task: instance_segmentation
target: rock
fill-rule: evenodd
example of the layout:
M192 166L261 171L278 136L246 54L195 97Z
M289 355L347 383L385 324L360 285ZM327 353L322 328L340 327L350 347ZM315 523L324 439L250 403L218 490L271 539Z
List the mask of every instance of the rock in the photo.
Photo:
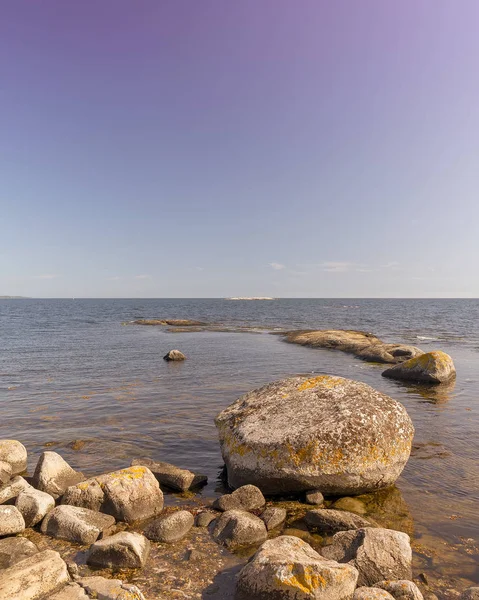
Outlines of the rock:
M55 505L55 501L51 495L31 487L31 488L20 493L16 499L15 505L24 518L26 527L32 527L41 521L47 513L54 509Z
M4 461L0 461L0 485L4 485L4 484L8 483L11 478L12 474L12 468L11 464Z
M65 505L60 505L47 514L43 520L41 526L42 533L57 538L81 544L92 544L100 537L107 537L112 531L115 524L115 520L112 516L80 507Z
M32 487L22 476L17 476L12 479L5 485L0 487L0 504L2 504L17 497L21 492L30 490Z
M37 553L38 549L34 543L23 537L7 537L9 538L0 539L0 570L8 568L30 556Z
M241 510L250 511L260 509L264 507L266 503L265 499L260 489L253 485L245 485L240 487L230 494L223 495L215 500L213 504L214 508L221 511L234 510Z
M287 511L283 508L277 507L267 507L260 516L265 524L268 531L275 529L283 525L286 520L287 515Z
M58 591L70 581L66 565L59 553L51 550L45 550L29 557L2 571L0 578L0 599L5 600L45 600L50 598L52 594Z
M77 485L69 487L62 498L62 504L80 506L112 515L118 520L130 523L150 518L160 514L163 508L163 494L156 479L150 470L143 466L135 466L89 479Z
M423 600L423 596L416 584L411 581L405 580L398 580L394 581L386 580L375 583L374 587L385 590L397 600Z
M117 579L109 579L98 576L85 577L78 580L79 584L86 590L91 597L100 600L145 600L144 596L136 586L125 583Z
M55 499L59 498L65 491L68 487L76 484L85 479L84 475L72 469L68 463L56 452L48 451L42 453L36 467L32 482L34 487L41 491L48 493Z
M208 555L205 553L197 550L193 548L189 548L187 552L185 559L186 560L193 562L204 561L207 559Z
M342 510L362 515L366 514L367 510L365 504L360 500L356 498L348 497L344 497L339 499L332 504L332 509Z
M162 358L166 361L182 361L186 359L186 357L181 351L174 349L176 350L171 350Z
M207 475L196 475L192 472L188 470L179 468L171 464L164 462L157 462L150 459L134 459L131 463L132 466L146 466L155 476L159 483L172 489L184 492L190 489L207 483Z
M338 377L324 375L311 378L295 377L273 383L245 395L219 414L215 421L218 429L223 457L227 467L229 486L236 487L249 483L257 485L263 493L276 494L306 491L317 488L325 493L338 495L363 493L391 486L403 469L409 457L414 428L405 408L396 401L365 384Z
M304 542L292 536L281 536L265 542L240 572L237 581L235 600L350 600L353 596L358 575L355 568L325 559Z
M217 516L217 513L213 513L209 511L201 511L197 516L195 522L195 526L198 527L207 527L209 526L211 522L215 520Z
M27 450L21 443L15 440L1 439L0 442L0 461L8 463L11 467L11 473L15 475L26 471L27 465Z
M160 517L152 522L145 530L145 536L151 541L167 543L172 543L180 540L185 537L193 526L194 522L194 517L190 512L183 510L160 516Z
M49 596L48 600L90 600L90 598L82 587L76 583L70 582L61 590L53 595Z
M0 536L14 535L25 530L25 522L22 515L15 506L5 505L0 505Z
M323 556L342 563L349 563L359 571L358 586L372 586L379 581L405 579L410 580L412 576L411 567L412 553L408 534L388 529L378 528L366 528L352 531L345 531L337 533L333 536L331 545L322 548Z
M225 546L231 551L243 546L249 546L262 543L267 539L267 531L264 522L259 518L249 513L238 510L230 510L223 513L219 519L215 522L212 533L213 539L219 544Z
M479 587L470 587L463 592L460 597L460 600L479 600Z
M361 528L372 527L371 523L362 517L353 513L331 509L318 509L309 511L305 516L305 520L309 528L318 530L318 533L330 535L342 531L356 530Z
M394 600L393 596L383 589L381 589L374 587L358 587L354 593L353 600Z
M116 534L95 542L90 548L87 557L87 564L103 568L128 569L142 568L145 564L150 550L150 542L142 535L138 533L128 532L121 532Z
M322 493L318 490L309 490L311 491L307 491L305 495L305 499L306 503L313 505L322 505L324 501L324 497Z
M209 323L199 321L182 319L139 319L132 322L134 324L140 325L161 326L184 327L205 326Z
M437 384L447 382L456 376L456 372L455 367L451 357L447 354L441 351L433 351L408 360L394 367L385 370L382 374L382 376L394 379L412 381L422 383L428 383Z

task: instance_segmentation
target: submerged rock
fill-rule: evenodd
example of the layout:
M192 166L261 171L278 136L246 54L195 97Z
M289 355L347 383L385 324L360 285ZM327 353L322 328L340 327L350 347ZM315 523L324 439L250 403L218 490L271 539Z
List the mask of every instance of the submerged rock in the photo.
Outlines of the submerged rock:
M138 533L128 532L121 532L96 542L90 548L87 557L87 564L94 566L121 569L134 569L144 567L150 550L150 543L147 538Z
M0 508L0 536L14 535L25 530L25 522L21 513L15 506L3 505Z
M30 556L37 553L39 551L36 545L24 537L7 537L9 538L0 539L0 570L8 568Z
M455 366L451 357L447 354L441 351L433 351L414 358L386 370L381 374L385 377L401 380L406 380L416 382L437 384L450 381L456 374Z
M267 532L265 524L261 519L249 513L239 510L230 510L223 513L220 518L216 521L212 533L213 539L219 544L226 546L228 549L233 550L246 546L250 546L262 543L267 539Z
M55 501L53 497L45 492L43 492L32 487L32 488L20 493L16 500L15 505L24 518L26 527L32 527L41 521L47 513L54 509L55 505Z
M245 485L240 487L230 494L226 494L216 499L213 504L214 508L221 511L234 510L240 510L251 511L263 508L266 503L265 499L260 489L253 485Z
M373 526L370 522L364 518L356 514L345 511L330 509L318 509L309 511L305 516L305 520L309 528L316 530L321 534L330 535L342 531L348 531Z
M350 512L357 514L362 515L366 514L367 510L365 504L360 500L356 498L348 497L344 497L335 501L332 505L332 509L342 510Z
M207 475L197 475L189 470L180 468L165 462L159 462L147 458L143 459L133 459L130 466L146 466L155 476L159 483L177 491L184 492L190 489L207 483Z
M238 575L235 600L309 600L348 600L352 598L356 585L358 574L354 567L327 560L321 556L306 543L299 539L291 536L281 536L264 543Z
M186 359L186 356L180 351L176 349L172 350L171 350L162 358L166 361L182 361Z
M277 494L306 491L317 488L328 494L358 494L387 487L393 484L403 469L409 457L414 428L405 408L396 401L365 384L338 377L322 375L311 378L295 377L275 382L246 394L218 415L215 422L218 429L222 453L227 468L228 482L231 487L238 487L248 483L256 485L266 494Z
M27 450L19 441L6 439L0 439L0 461L8 463L11 467L11 471L13 475L23 473L27 467Z
M115 524L115 519L111 516L84 508L80 507L64 505L60 505L49 512L42 522L41 527L42 533L57 538L81 544L92 544L100 537L106 537L111 531Z
M189 511L181 510L165 515L161 516L148 525L144 532L146 537L151 541L167 543L174 543L184 538L193 526L194 522L194 517Z
M47 493L56 499L60 497L69 486L76 484L85 479L83 474L74 470L57 452L47 451L42 453L35 470L33 478L33 486L39 490Z

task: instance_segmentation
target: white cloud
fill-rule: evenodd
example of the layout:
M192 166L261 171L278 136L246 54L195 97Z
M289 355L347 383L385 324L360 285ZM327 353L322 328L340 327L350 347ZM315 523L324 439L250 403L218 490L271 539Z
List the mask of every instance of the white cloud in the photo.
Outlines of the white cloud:
M321 263L321 267L324 271L331 272L346 272L350 270L355 265L351 262L330 261L326 261Z
M286 266L280 263L275 262L271 262L270 264L269 262L269 266L275 270L282 270L286 268Z
M53 274L43 274L34 276L32 276L36 279L49 280L54 279L59 277L59 275Z
M151 275L147 274L142 274L134 276L136 277L134 278L138 279L150 279L151 277Z

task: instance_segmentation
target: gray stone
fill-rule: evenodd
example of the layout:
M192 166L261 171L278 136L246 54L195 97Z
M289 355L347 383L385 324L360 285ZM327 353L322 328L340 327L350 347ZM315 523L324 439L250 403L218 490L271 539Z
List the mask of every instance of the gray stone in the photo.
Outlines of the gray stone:
M385 590L397 600L423 600L423 596L417 585L413 582L408 580L396 580L394 581L388 580L375 583L374 587Z
M167 543L174 543L184 538L193 526L194 522L194 517L189 511L181 510L161 516L153 521L145 530L144 534L151 541Z
M15 505L24 518L26 527L32 527L41 521L45 516L49 512L55 507L55 501L51 495L36 489L32 487L32 488L20 493L16 499Z
M305 498L306 503L313 505L322 505L324 502L324 497L320 490L311 490L307 492L306 491Z
M350 600L353 596L358 575L355 568L325 559L300 539L290 536L281 536L264 543L241 571L237 580L235 600Z
M38 549L34 543L23 537L8 537L0 540L0 570L8 568L30 556L37 553Z
M163 508L163 494L155 477L147 467L141 466L136 466L95 477L87 480L77 485L68 488L62 498L62 504L80 506L112 515L118 520L130 523L150 518L160 514Z
M366 528L352 531L343 531L335 534L332 539L332 544L321 549L324 557L343 563L349 563L359 571L358 586L374 586L378 581L389 580L412 579L411 567L412 555L409 536L404 533L388 529L378 528Z
M48 600L90 600L90 596L88 596L84 589L78 583L70 582L63 589L56 593L48 597Z
M25 522L22 515L15 506L5 505L0 505L0 536L14 535L25 530Z
M394 600L393 596L383 589L381 589L374 587L358 587L354 593L353 600Z
M447 354L441 351L435 351L423 354L386 370L381 374L385 377L394 379L412 381L416 382L437 384L450 381L456 376L456 370L452 358Z
M414 430L412 423L404 407L393 399L363 383L326 375L311 377L294 377L273 383L248 393L219 414L215 421L218 428L223 458L226 464L229 484L234 488L248 483L257 485L263 493L278 494L320 489L323 493L340 495L370 492L392 485L402 471L409 457Z
M8 501L16 498L21 492L30 490L32 487L24 478L20 476L16 476L7 483L7 484L0 487L0 505Z
M348 497L342 497L334 502L331 507L332 508L338 510L342 510L350 512L357 514L362 515L366 514L367 510L365 504L360 500L356 498Z
M66 565L59 553L51 550L47 550L35 554L2 571L0 578L0 599L5 600L48 600L52 594L58 591L70 581Z
M226 546L229 550L234 550L241 547L255 545L264 542L267 538L267 531L264 522L259 518L247 512L236 510L230 510L223 513L219 519L214 524L212 532L213 539L219 544Z
M465 590L460 596L460 600L479 600L479 587L470 587Z
M172 350L171 350L163 357L165 361L182 361L186 359L186 356L180 351L176 349Z
M86 590L91 597L100 600L145 600L144 596L136 586L125 583L117 579L109 579L98 576L85 577L78 580L79 584Z
M69 486L74 485L85 479L84 475L72 469L68 463L56 452L46 451L40 457L35 470L32 482L34 487L41 491L48 493L55 499L59 498Z
M0 461L10 464L12 470L12 474L14 475L25 472L27 466L27 450L21 443L15 440L1 439L0 442Z
M264 522L268 531L275 529L283 525L285 521L287 516L287 512L284 508L276 507L267 507L260 516L260 517Z
M266 502L264 497L260 489L253 485L245 485L240 487L230 494L223 495L215 500L213 504L214 508L221 511L234 510L242 510L249 511L261 509L265 506Z
M42 533L57 538L81 544L93 544L98 538L108 536L112 531L115 524L115 520L113 516L94 511L81 507L64 505L60 505L47 514L43 520L41 526Z
M12 474L12 468L11 464L4 461L0 461L0 485L4 485L4 484L8 483L11 478Z
M144 567L150 550L150 543L147 538L138 533L130 532L121 532L98 541L93 544L90 548L87 557L87 564L94 566L119 569L126 568L134 569Z
M133 466L146 466L155 476L159 483L172 489L184 492L190 489L207 483L207 475L196 475L192 472L188 470L179 468L171 464L164 462L159 462L148 459L134 459L131 464Z
M197 515L195 522L195 526L198 527L208 527L212 521L214 521L218 515L219 514L208 511L203 511Z
M320 533L330 535L342 531L346 531L368 527L372 525L371 523L362 517L353 513L331 509L316 509L308 512L305 516L305 520L309 528L317 530Z

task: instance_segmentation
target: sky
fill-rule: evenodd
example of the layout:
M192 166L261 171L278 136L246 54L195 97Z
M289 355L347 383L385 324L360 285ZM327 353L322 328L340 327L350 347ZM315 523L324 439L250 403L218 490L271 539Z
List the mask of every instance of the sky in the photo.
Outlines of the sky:
M0 294L39 297L212 297L235 296L313 297L479 297L479 2L475 0L360 0L242 0L234 3L223 0L41 0L0 0Z

